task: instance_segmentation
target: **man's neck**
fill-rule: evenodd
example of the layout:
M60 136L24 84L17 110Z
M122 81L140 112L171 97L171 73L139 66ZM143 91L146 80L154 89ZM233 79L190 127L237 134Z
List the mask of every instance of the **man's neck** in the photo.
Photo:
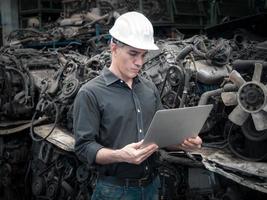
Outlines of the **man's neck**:
M109 68L110 71L116 76L120 79L124 81L129 87L130 88L132 88L133 79L131 78L127 78L122 75L112 64Z

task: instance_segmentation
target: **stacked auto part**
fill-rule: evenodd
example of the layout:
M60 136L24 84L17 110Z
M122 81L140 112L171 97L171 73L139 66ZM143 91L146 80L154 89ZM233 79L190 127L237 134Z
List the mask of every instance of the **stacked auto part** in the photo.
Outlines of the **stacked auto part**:
M225 104L230 104L228 100L231 99L231 105L237 105L234 109L229 115L229 119L235 124L242 127L240 128L242 129L238 131L244 133L240 135L236 130L229 132L228 141L230 149L238 156L244 159L258 161L267 159L267 150L265 146L267 140L266 129L266 94L265 77L261 78L262 77L263 65L267 65L262 61L257 61L255 60L253 65L251 65L254 70L252 75L251 80L246 82L238 72L234 70L230 74L229 78L239 89L235 92L222 93ZM245 145L239 145L243 143Z
M74 6L70 6L66 18L58 22L61 26L53 26L47 33L29 29L13 31L10 36L10 46L0 49L0 177L0 199L89 199L93 189L95 177L94 169L78 160L73 151L74 139L72 132L72 107L73 101L81 85L98 76L104 66L110 66L110 54L107 41L111 37L104 32L98 33L99 25L107 29L109 25L118 13L113 11L116 6L119 12L123 12L126 2L128 7L134 7L137 1L99 1L102 11L95 9L88 13L77 14ZM141 75L153 81L159 90L162 102L166 109L205 104L213 104L214 108L200 134L203 140L203 151L198 154L190 154L162 151L159 164L159 172L163 187L160 192L162 199L240 199L237 194L240 190L233 182L267 194L266 181L266 70L266 42L262 42L248 40L243 32L237 34L231 39L210 39L203 35L197 35L187 39L157 40L160 50L149 52L142 70ZM152 2L155 9L151 16L157 18L163 11L159 9L160 1ZM145 7L150 6L149 1L145 1ZM168 18L164 14L160 20ZM194 177L199 177L200 183ZM247 162L252 160L257 162Z
M235 41L225 40L221 39L217 40L210 40L202 36L195 36L189 39L178 41L165 41L161 44L161 51L153 53L144 65L143 75L154 81L158 88L165 108L169 108L207 104L214 103L214 108L210 116L206 122L200 134L203 140L203 147L211 148L215 152L213 158L208 150L204 150L203 157L208 160L204 164L209 170L223 175L230 179L239 182L245 177L250 181L245 181L241 184L243 185L266 193L266 187L263 185L266 180L265 175L260 173L253 173L253 164L248 163L240 164L241 169L237 177L231 175L226 172L229 167L226 163L233 162L232 159L240 162L239 157L243 160L265 162L266 158L266 136L264 128L265 124L264 110L266 95L265 89L266 76L261 69L256 69L254 75L253 72L255 63L259 62L261 63L256 65L267 65L262 61L267 58L254 49L259 43L250 44L250 48L246 50L247 59L258 57L263 60L235 60L231 61L233 54L238 55ZM231 114L237 102L244 104L245 110L252 109L252 111L243 111L242 113L246 112L261 111L261 117L256 121L256 125L260 127L260 131L255 128L251 119L247 119L247 123L235 125L235 120L231 120ZM164 160L166 160L175 170L179 167L174 163L179 162L179 165L185 165L187 169L192 167L177 157L171 156L171 151L168 155L162 154ZM209 187L209 193L204 194L205 192L200 190L199 193L203 192L203 196L208 195L207 199L219 198L221 192L216 185L219 182L215 181L214 187ZM176 184L180 182L182 178L173 179L172 171L165 167L168 172L164 171L162 178L166 181L171 181L170 185ZM195 199L196 198L187 196L183 186L177 186L177 192L185 195L181 198ZM167 199L171 199L171 196L177 196L177 193L172 190L165 194ZM255 81L246 83L242 78L232 80L237 77L245 76L248 81L252 79ZM230 192L234 194L233 198L237 198L240 191ZM235 118L244 118L238 113ZM257 181L253 182L249 176L254 177ZM264 168L265 164L258 163L260 167ZM216 151L222 149L224 153L221 152L217 154ZM255 188L253 184L258 184L260 188ZM233 71L235 69L240 71L241 75L237 72ZM214 167L211 167L208 162L213 163ZM253 140L249 139L248 135L254 138ZM232 157L231 153L238 157L236 158ZM221 162L215 159L217 155ZM239 101L236 100L239 93ZM188 174L186 170L182 174ZM236 187L233 183L230 187ZM216 167L218 165L226 167ZM231 152L228 156L229 149ZM226 95L228 100L225 100Z
M80 172L83 164L76 158L73 152L74 140L72 134L69 134L67 130L61 134L55 134L58 126L65 127L71 131L72 129L72 104L75 96L81 85L98 75L106 61L109 61L109 56L104 53L91 58L81 55L76 52L54 52L30 49L3 48L1 52L1 94L0 98L1 106L0 140L1 144L0 159L1 182L0 186L1 194L1 198L8 199L23 199L19 194L26 194L23 198L28 199L32 196L32 198L39 199L49 196L50 199L73 199L78 196L80 199L87 198L90 193L91 176L90 174L84 178L85 174ZM44 124L51 123L54 125L43 131L36 132L35 127ZM47 138L54 132L54 137L60 138L57 143ZM68 149L62 149L62 144L66 144L70 141L72 141ZM60 167L58 162L64 162L64 168ZM32 189L25 188L28 184L32 184ZM63 176L62 173L66 173L69 169L69 174Z
M53 146L53 144L47 141L43 141L41 142L34 142L32 148L34 152L30 167L32 176L30 181L32 194L35 199L42 199L46 198L53 199L80 199L90 199L90 195L92 192L92 187L91 187L93 175L90 169L87 165L80 163L79 161L73 152Z

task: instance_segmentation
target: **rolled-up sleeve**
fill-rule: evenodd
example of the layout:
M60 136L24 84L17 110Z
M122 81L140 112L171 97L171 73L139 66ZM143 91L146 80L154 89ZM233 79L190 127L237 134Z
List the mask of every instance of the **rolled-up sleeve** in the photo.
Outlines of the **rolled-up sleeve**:
M99 135L100 113L96 99L95 95L90 91L80 90L76 97L74 102L73 115L73 128L75 139L75 152L81 161L86 162L91 165L95 162L96 155L99 149L103 148L103 146L96 142L96 137L97 139Z

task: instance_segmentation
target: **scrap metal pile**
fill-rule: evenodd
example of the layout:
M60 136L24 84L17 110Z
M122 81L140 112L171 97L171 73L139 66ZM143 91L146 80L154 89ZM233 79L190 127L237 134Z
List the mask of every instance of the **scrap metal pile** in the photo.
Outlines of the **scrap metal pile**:
M223 39L211 40L203 36L195 36L189 39L178 41L166 41L158 42L162 49L158 52L153 52L153 54L144 65L143 75L151 79L157 86L160 91L163 104L167 108L171 108L209 104L214 104L213 114L211 114L204 127L201 134L206 146L218 148L222 148L228 145L233 153L239 157L246 160L261 161L267 158L267 150L264 146L267 138L266 131L266 113L267 109L266 98L266 78L265 70L267 64L261 50L257 51L264 43L250 44L244 43L242 47L238 47L235 40L227 40ZM251 49L246 48L247 59L243 60L239 59L244 56L237 53L243 51L249 44Z
M213 109L200 134L203 140L203 150L191 153L160 151L159 169L162 186L160 191L161 199L207 199L211 200L226 199L250 199L248 191L255 191L258 199L267 193L267 147L267 87L266 59L267 47L266 39L256 40L248 39L245 33L240 32L231 39L211 39L199 34L187 39L171 39L156 41L161 50L149 52L140 75L152 80L159 90L162 102L166 109L207 104L214 104ZM14 200L19 199L61 199L76 200L89 199L93 189L96 175L93 168L78 160L74 153L74 139L72 131L72 107L74 99L80 87L98 75L104 67L110 65L110 54L107 42L109 37L106 33L95 35L98 21L108 26L110 19L116 16L116 12L109 12L109 14L92 18L92 12L60 21L62 26L56 27L45 33L30 29L14 31L10 36L10 45L0 48L0 199ZM112 1L100 1L103 8L112 11ZM81 22L82 26L74 29L70 26ZM128 6L134 1L126 1ZM73 16L70 10L66 15Z
M203 141L203 149L193 155L201 156L200 162L190 162L177 152L162 152L160 171L166 186L163 196L167 199L248 199L247 192L236 188L235 184L229 184L227 189L222 196L217 177L196 166L201 163L210 171L217 173L242 185L261 192L266 193L266 182L267 168L266 161L267 151L266 144L267 140L266 119L266 83L267 79L266 68L266 42L246 41L241 44L235 38L247 36L238 34L231 40L221 39L214 40L201 36L195 36L186 40L160 41L161 50L157 52L152 52L144 67L142 74L153 81L158 87L165 108L171 108L209 104L213 103L214 107L200 134ZM181 163L186 167L181 167Z
M184 177L187 172L191 176L198 170L204 170L200 166L204 164L209 171L214 171L238 182L236 176L249 178L242 181L249 187L262 192L267 192L265 183L267 173L264 169L267 154L266 143L267 136L266 125L266 104L267 100L266 91L266 58L261 56L267 48L264 42L244 42L241 46L236 40L210 39L200 34L190 38L181 40L162 40L157 42L161 50L150 52L146 59L141 75L153 81L159 90L165 109L206 104L213 104L214 108L201 133L204 143L203 151L195 154L203 157L202 164L200 158L193 162L182 153L162 151L160 170L163 180L168 181L164 184L177 185L172 190L162 189L162 197L169 199L181 198L196 199L188 194L190 179ZM77 159L73 152L74 139L72 133L72 107L73 101L81 85L85 83L98 75L104 66L108 66L110 62L110 54L108 47L102 52L91 57L86 56L66 48L40 50L28 48L19 48L12 45L1 49L0 67L0 119L0 141L1 145L0 158L1 179L0 190L6 199L17 199L14 190L24 191L25 182L32 186L25 193L35 199L85 199L91 193L94 183L94 173ZM223 196L212 187L207 186L209 199L216 199L210 196L217 194L219 200ZM251 166L247 168L249 161L258 161L257 168L263 170L257 173ZM227 168L236 171L235 179L224 172ZM235 168L233 162L241 159L244 164ZM228 162L224 163L222 159L231 159L232 165ZM217 156L210 152L210 148L214 150ZM217 169L214 165L222 165ZM256 180L250 182L251 177ZM243 60L245 54L247 59Z
M64 146L69 142L73 142L73 136L65 132L66 136L59 137L59 146L62 150L56 148L52 148L52 144L45 139L50 136L52 132L56 133L56 126L66 127L64 128L71 130L72 126L72 105L74 97L82 84L98 75L102 67L102 62L106 59L104 54L100 54L94 57L89 58L76 52L68 51L67 53L55 51L46 51L31 49L19 49L7 47L1 49L1 77L0 114L1 118L0 139L1 146L0 157L0 166L2 177L0 183L1 193L4 199L10 199L21 197L13 192L18 190L22 193L25 182L32 184L30 193L38 198L45 197L66 199L75 196L81 198L86 197L91 193L86 190L87 184L83 183L92 177L84 177L84 173L79 174L83 167L71 150ZM52 123L52 127L45 131L45 138L41 139L34 136L33 129L34 125L42 123ZM14 184L18 181L18 176L20 184ZM17 189L12 187L16 185Z

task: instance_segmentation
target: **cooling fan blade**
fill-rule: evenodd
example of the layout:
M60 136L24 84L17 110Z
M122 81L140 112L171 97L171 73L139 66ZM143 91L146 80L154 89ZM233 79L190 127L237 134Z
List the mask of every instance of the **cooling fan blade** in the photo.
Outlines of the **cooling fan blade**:
M262 70L263 67L261 63L255 63L254 73L253 74L252 81L255 81L260 82L261 78Z
M229 78L229 79L239 88L246 82L239 73L235 70L234 70L230 73Z
M260 111L256 113L252 113L252 115L251 113L253 121L256 129L257 131L261 131L267 129L267 113L264 111Z
M230 121L231 120L234 123L240 126L242 126L249 116L249 113L245 112L239 105L237 105L234 110L230 113L228 117Z
M223 99L223 103L227 106L231 106L236 105L238 104L237 100L237 96L236 92L223 92L221 95L222 101Z
M267 103L263 108L264 111L267 112Z

